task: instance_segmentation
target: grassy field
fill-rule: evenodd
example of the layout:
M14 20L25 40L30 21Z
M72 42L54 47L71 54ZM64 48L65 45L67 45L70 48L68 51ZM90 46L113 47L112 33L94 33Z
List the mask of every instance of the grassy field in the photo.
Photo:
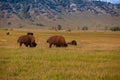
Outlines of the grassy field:
M84 32L80 31L74 31L70 32L64 31L59 31L37 30L14 30L10 31L10 35L6 35L7 30L0 30L0 80L120 80L120 32L100 32L88 31ZM47 38L48 38L53 35L57 35L55 34L64 36L66 40L66 42L68 42L75 39L78 43L78 45L76 46L69 45L67 48L60 48L52 47L51 49L47 46L49 46L46 42ZM25 46L19 47L18 43L17 45L17 40L20 35L24 35L28 32L33 32L35 37L38 44L36 48L26 48Z

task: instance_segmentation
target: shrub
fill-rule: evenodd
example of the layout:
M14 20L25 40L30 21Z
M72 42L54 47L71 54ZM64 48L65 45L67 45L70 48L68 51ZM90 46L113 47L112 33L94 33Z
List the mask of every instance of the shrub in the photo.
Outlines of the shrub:
M83 28L82 26L82 30L88 30L88 27L84 26Z
M58 25L57 28L57 30L62 30L62 26L60 25Z
M117 27L111 27L110 30L113 31L120 31L120 27L116 26Z

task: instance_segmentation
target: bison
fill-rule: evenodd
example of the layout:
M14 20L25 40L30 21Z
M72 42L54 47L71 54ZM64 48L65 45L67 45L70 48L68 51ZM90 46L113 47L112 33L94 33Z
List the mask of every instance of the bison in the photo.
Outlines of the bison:
M6 32L6 35L10 35L10 32Z
M70 41L72 42L66 43L72 45L77 45L77 41L75 40Z
M57 47L67 47L68 46L65 41L65 38L62 36L61 36L55 35L57 36L53 36L49 38L48 37L47 43L49 43L49 48L53 47L51 46L54 45Z
M33 35L33 33L32 32L28 32L27 35Z
M36 47L37 46L37 42L36 44L34 36L30 35L23 35L19 37L17 41L17 44L18 42L21 47L23 43L26 47L30 46L28 47Z

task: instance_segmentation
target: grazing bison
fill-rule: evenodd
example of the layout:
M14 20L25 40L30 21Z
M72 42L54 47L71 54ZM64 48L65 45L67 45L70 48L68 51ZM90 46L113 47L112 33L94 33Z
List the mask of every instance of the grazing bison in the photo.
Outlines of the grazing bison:
M77 41L75 40L70 41L72 42L66 43L72 45L77 45Z
M28 47L36 47L37 46L37 42L36 44L34 36L30 35L23 35L19 37L17 42L20 44L21 47L23 43L26 47L30 46Z
M6 35L10 35L10 32L7 32Z
M68 46L65 41L65 38L61 36L56 36L58 35L50 37L47 41L48 44L49 42L49 48L53 47L51 46L54 45L57 47L67 47Z
M28 32L27 35L33 35L33 33L32 32Z

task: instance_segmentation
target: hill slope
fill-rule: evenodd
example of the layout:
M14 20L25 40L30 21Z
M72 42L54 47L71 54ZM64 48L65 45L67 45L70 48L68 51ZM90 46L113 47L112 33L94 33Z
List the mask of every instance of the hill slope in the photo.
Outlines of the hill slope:
M50 28L58 25L62 25L65 28L74 28L75 30L75 26L77 28L85 26L87 26L91 29L95 29L97 27L101 27L97 29L103 29L104 27L119 26L120 26L120 4L113 4L99 1L83 0L44 0L4 0L0 0L0 27L3 28L3 27L10 28Z

